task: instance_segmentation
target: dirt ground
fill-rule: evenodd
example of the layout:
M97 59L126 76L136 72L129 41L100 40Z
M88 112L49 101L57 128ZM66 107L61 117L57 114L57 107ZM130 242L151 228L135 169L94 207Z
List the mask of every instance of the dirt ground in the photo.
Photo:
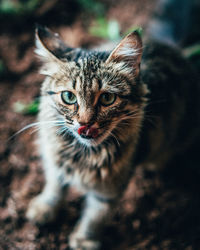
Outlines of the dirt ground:
M80 214L80 209L84 200L78 196L75 191L71 190L65 204L61 209L55 222L40 229L26 221L25 214L29 201L42 190L44 182L40 158L35 141L36 135L31 130L24 132L8 141L11 136L26 125L37 120L36 116L16 113L12 106L18 101L29 103L39 96L40 88L43 77L36 72L39 64L34 54L34 22L37 21L48 26L58 33L72 46L88 46L97 44L100 40L88 34L85 20L87 16L83 14L73 1L67 1L65 5L63 0L47 13L37 13L36 17L16 22L9 21L1 24L0 43L0 55L6 68L0 83L0 223L0 249L20 249L24 250L41 249L67 249L68 245L67 238ZM178 157L171 162L168 168L157 171L138 166L128 188L119 205L114 216L106 226L103 236L102 249L108 250L157 249L200 249L200 197L199 193L200 187L199 175L200 175L197 145L195 145L183 156ZM141 0L127 0L111 1L105 0L107 11L107 17L117 19L121 25L123 31L132 26L146 26L153 11L156 1L143 0L141 6Z

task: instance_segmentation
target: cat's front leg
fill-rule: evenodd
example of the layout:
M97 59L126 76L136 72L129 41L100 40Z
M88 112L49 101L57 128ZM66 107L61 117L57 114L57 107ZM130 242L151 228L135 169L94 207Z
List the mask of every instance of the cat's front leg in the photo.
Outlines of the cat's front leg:
M76 250L96 250L100 248L99 234L105 222L105 219L109 217L108 216L112 206L113 206L113 202L112 201L104 200L98 198L90 194L86 197L86 205L81 218L69 238L69 244L71 249Z
M45 166L45 177L46 183L42 192L31 201L28 208L26 215L27 218L34 223L39 225L43 225L47 223L52 221L55 218L58 207L59 204L62 199L63 190L63 186L62 179L59 177L62 177L62 172L61 174L62 169L57 168L56 166L52 164L53 163L49 161L44 164L48 164L48 166Z

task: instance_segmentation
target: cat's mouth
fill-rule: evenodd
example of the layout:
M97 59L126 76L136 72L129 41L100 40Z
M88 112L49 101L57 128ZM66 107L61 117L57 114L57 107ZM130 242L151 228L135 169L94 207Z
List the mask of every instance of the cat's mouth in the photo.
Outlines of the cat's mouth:
M90 126L82 126L78 129L78 133L82 138L87 139L94 139L98 137L99 133L98 129L94 127Z
M96 125L87 125L81 126L75 129L76 136L79 141L85 145L90 147L91 146L97 146L100 144L110 136L116 140L119 145L119 143L117 139L113 133L111 132L111 128L109 129L108 127L105 131L105 126L103 130L102 129L102 128L95 124ZM78 134L78 138L77 136Z

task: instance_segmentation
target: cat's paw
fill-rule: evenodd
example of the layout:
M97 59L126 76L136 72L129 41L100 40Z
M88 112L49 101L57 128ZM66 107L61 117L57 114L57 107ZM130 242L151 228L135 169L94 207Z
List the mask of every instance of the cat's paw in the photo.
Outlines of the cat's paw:
M83 237L81 237L78 233L74 233L70 235L69 240L69 245L71 250L99 250L100 248L100 242L95 240Z
M28 209L26 213L26 218L30 221L38 225L43 225L47 223L52 221L55 217L55 209L47 202L45 202L44 197L43 199L42 195L39 195L33 199L30 203Z

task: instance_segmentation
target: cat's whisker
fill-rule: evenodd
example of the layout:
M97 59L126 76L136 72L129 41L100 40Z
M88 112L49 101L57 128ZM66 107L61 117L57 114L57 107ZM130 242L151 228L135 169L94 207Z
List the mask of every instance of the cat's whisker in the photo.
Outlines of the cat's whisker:
M126 120L126 121L134 119L138 119L143 118L143 114L139 114L139 112L135 113L137 112L132 113L135 115L130 115L127 117L128 116L122 117L121 121L122 119L123 121ZM147 114L149 113L145 114L145 120L149 122L154 126L156 127L156 123L152 120L156 118L156 116L150 115Z
M119 140L117 138L114 134L113 132L109 131L109 136L110 134L112 138L113 137L116 141L119 147L120 145Z
M143 117L141 114L139 116L138 114L133 116L123 117L122 116L121 121L126 120L126 121L130 120L139 119Z
M36 128L29 133L29 134L33 134L40 130L40 128L38 127Z
M125 113L126 116L130 116L131 115L136 114L141 111L140 109L136 109L136 110L128 112L129 113Z
M70 122L66 121L67 124L72 125L73 125L73 122Z
M156 116L145 114L145 120L149 121L149 123L150 121L152 125L156 126L155 122L152 120L156 118ZM141 115L134 115L127 117L126 116L124 120L133 119L143 118L143 114L139 114Z
M68 127L64 126L60 128L55 132L59 135L63 134L64 137L66 130L67 132L67 128Z
M65 150L66 150L72 147L73 145L74 147L74 142L73 142L70 144L66 147L65 146Z
M54 121L50 121L36 122L29 124L24 127L11 136L8 140L8 141L10 140L19 134L29 129L34 127L38 127L38 130L41 128L38 126L42 125L55 124L61 125L65 122L60 120L56 120Z
M44 126L47 128L45 129L50 129L50 128L62 126L62 124L48 124ZM37 127L32 131L29 133L32 134L40 130L41 129L39 125L38 127Z

